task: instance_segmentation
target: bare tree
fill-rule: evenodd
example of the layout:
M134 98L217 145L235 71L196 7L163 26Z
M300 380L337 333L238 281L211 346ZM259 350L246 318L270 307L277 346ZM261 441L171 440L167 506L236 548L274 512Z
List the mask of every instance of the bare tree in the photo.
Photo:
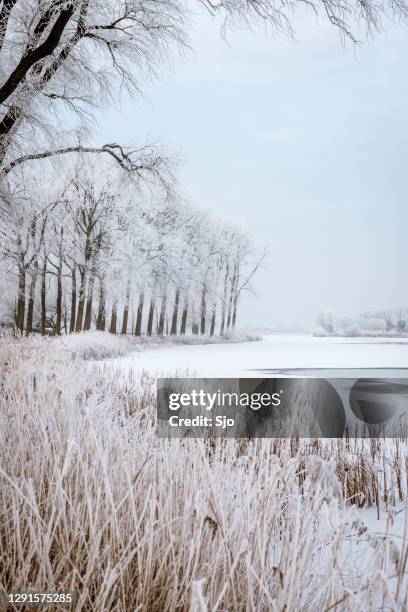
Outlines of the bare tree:
M108 156L128 172L142 177L151 176L168 186L166 160L149 147L127 149L115 142L97 146L72 139L72 132L61 130L61 122L51 120L63 110L70 110L77 119L77 127L89 126L96 107L108 104L118 90L140 91L142 80L148 75L157 75L162 65L170 59L174 49L188 48L188 8L179 0L0 0L0 175L5 176L14 168L30 160L35 160L73 153L100 153ZM364 24L368 35L382 28L383 18L393 15L399 21L407 21L407 3L403 0L330 0L309 0L306 5L317 14L321 14L346 37L357 43L357 35L353 30L356 24ZM306 4L303 0L218 0L199 0L211 14L224 18L224 28L239 26L250 27L260 22L278 31L293 35L292 17L294 12Z
M15 327L26 335L39 328L41 334L86 331L95 328L101 331L128 333L130 316L132 320L132 333L154 335L198 333L214 335L218 316L222 333L235 326L239 296L246 289L260 264L251 241L244 232L230 223L216 219L201 209L175 200L170 202L161 195L146 202L145 194L120 188L114 177L91 166L73 167L71 175L60 177L60 186L54 199L47 203L32 185L26 207L6 207L0 221L1 255L10 265L10 277L15 306ZM146 303L148 312L145 322L142 315ZM36 211L30 199L38 201ZM136 318L132 308L137 305Z
M0 175L5 176L14 168L26 162L73 153L107 155L128 173L163 183L168 186L169 162L151 146L126 148L116 143L108 143L102 146L84 144L81 139L61 130L61 123L53 122L51 117L65 109L72 111L77 118L78 129L88 124L96 108L109 102L119 87L138 92L140 88L139 81L149 75L157 73L159 68L169 57L173 46L182 47L187 43L184 27L184 8L177 2L169 0L1 0L0 5L0 106Z

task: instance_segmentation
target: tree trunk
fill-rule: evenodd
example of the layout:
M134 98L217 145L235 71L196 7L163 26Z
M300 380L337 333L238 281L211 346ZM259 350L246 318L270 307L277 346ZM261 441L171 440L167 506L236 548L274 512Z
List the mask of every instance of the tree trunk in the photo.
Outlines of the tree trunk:
M44 258L43 265L41 272L41 302L40 325L40 332L43 337L46 331L46 285L47 263L47 256L48 255L44 254Z
M109 332L113 334L116 334L117 322L117 300L115 300L112 305L111 318Z
M180 335L185 335L186 331L188 314L188 299L186 296L184 303L183 309L181 322Z
M193 335L197 335L199 332L199 326L197 322L196 321L195 308L195 304L193 299L192 309L191 326L191 331Z
M233 313L232 322L232 328L235 329L236 321L237 310L238 300L238 295L236 295L234 299Z
M234 268L234 272L233 277L231 283L231 288L230 292L228 312L227 325L227 329L229 329L232 322L233 314L232 315L233 305L235 308L235 301L237 298L237 292L239 279L238 274L238 265L239 264L235 263Z
M85 331L90 330L92 321L92 316L93 296L95 277L94 273L91 273L88 283L88 292L85 313L84 326L83 328Z
M127 282L126 293L126 299L124 307L121 332L122 334L126 334L127 333L128 321L129 310L130 298L130 280L129 278Z
M29 292L29 298L27 314L26 325L26 336L32 333L33 325L33 320L35 297L35 293L36 285L38 274L38 261L36 257L33 264L33 271L31 277L31 282Z
M136 322L135 335L137 336L141 336L142 322L143 313L144 299L144 294L145 293L141 292L139 298L139 300L137 312L137 318Z
M221 320L220 335L222 336L224 334L225 324L226 307L227 301L228 282L229 268L228 262L227 260L226 265L224 281L224 288L222 305Z
M99 304L96 326L96 329L100 331L105 331L106 323L106 316L105 314L106 310L105 306L106 302L106 299L104 285L102 278L100 280Z
M173 312L172 318L171 331L170 330L171 335L176 335L177 333L178 314L180 293L178 287L176 291L175 298Z
M201 300L200 315L200 330L202 335L205 334L206 326L206 294L207 290L205 285L203 285Z
M127 334L128 320L129 309L128 306L125 306L124 308L122 321L122 325L121 334L125 335Z
M216 301L214 301L213 306L211 319L210 336L213 336L215 332L216 316Z
M86 275L85 268L80 267L80 282L79 297L77 315L75 329L76 332L80 332L82 330L84 313L85 297Z
M152 335L153 323L154 312L155 306L154 299L152 296L149 309L148 322L147 331L147 335L150 336Z
M232 282L231 285L228 303L227 325L227 331L229 330L231 322L232 311L233 295L234 282Z
M75 331L76 307L77 292L76 281L76 266L74 263L71 272L71 304L70 321L69 332L72 333Z
M18 287L17 315L16 318L16 327L22 335L24 330L25 306L26 272L24 258L22 257L19 264Z
M62 311L62 287L61 278L58 277L57 282L57 290L56 313L56 319L55 334L59 336L61 333Z
M62 258L60 260L57 272L57 289L56 312L56 323L55 332L57 336L61 335L62 308Z
M165 320L166 316L167 300L167 295L165 292L162 297L160 315L159 319L158 332L159 335L162 336L164 332Z

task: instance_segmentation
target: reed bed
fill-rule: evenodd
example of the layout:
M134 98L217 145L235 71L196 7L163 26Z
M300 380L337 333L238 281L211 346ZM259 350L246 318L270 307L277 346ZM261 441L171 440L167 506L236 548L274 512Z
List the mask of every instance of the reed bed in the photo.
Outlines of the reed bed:
M3 339L0 348L0 590L75 591L78 597L72 609L84 611L165 611L250 610L303 611L407 609L408 517L402 538L391 535L396 503L407 498L406 441L322 440L158 440L155 435L154 381L146 374L136 381L132 374L120 375L111 367L98 368L79 359L51 340ZM385 532L379 536L368 532L362 508L371 506L387 516Z

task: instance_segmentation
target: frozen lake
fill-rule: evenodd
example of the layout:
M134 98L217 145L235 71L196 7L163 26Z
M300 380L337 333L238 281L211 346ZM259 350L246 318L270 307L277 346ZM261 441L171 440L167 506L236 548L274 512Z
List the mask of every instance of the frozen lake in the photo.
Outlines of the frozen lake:
M347 377L355 378L376 376L389 378L398 377L408 377L408 338L322 338L305 335L265 335L261 341L232 344L187 345L145 350L111 362L125 369L130 368L137 371L144 370L154 375L192 375L206 377L259 377L271 375L288 376Z
M192 375L200 377L223 377L312 376L326 378L343 377L347 380L337 381L335 387L342 399L345 410L349 412L348 398L350 389L350 379L357 379L361 377L408 378L408 339L372 338L321 338L304 335L286 335L265 335L261 341L232 344L180 346L146 350L109 362L124 371L131 369L135 372L143 370L155 376ZM382 538L388 533L391 537L395 550L401 551L404 543L405 513L406 501L397 501L392 522L382 502L379 521L377 517L377 509L373 507L361 509L356 506L345 508L351 521L361 520L368 529L367 534L356 540L352 538L343 542L341 557L343 564L357 568L364 567L373 538ZM395 449L392 439L385 445L387 461L392 465Z

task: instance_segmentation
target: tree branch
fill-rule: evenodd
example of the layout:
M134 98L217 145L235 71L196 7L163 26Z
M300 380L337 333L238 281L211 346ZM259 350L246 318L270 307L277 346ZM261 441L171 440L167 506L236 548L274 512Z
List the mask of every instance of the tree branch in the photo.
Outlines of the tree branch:
M8 21L12 10L17 1L18 0L4 0L0 10L0 49L2 48L7 29Z
M169 196L172 190L173 177L169 173L169 161L162 157L154 155L154 151L152 147L143 147L137 150L127 150L119 144L112 143L97 147L78 145L67 147L62 147L57 149L24 155L15 159L0 169L0 178L7 175L16 167L30 161L39 160L73 153L80 154L104 154L110 156L120 167L123 171L129 175L144 178L144 175L151 174L153 179L157 181Z
M267 255L267 249L265 248L261 255L259 259L254 266L250 274L249 275L239 288L237 288L237 295L239 296L246 287L247 287L259 268L261 266Z
M61 11L49 33L45 41L36 48L24 54L20 61L7 80L0 89L0 103L4 103L11 94L16 90L18 86L25 78L29 70L40 60L52 54L60 42L63 33L73 14L75 9L74 4Z

